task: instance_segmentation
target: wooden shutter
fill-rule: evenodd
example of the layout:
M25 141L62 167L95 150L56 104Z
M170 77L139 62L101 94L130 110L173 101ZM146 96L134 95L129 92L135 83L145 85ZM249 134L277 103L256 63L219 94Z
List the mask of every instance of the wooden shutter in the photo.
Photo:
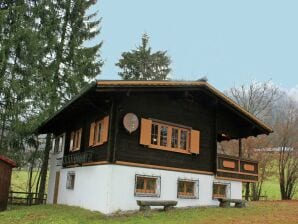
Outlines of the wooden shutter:
M78 136L77 143L78 141L77 146L76 150L80 150L81 144L82 129L81 127L78 131Z
M96 124L94 121L92 124L91 122L90 129L89 143L89 147L90 146L94 145L94 136Z
M142 118L141 121L141 127L140 140L140 144L145 145L150 145L151 141L151 134L152 122L151 120Z
M74 146L74 137L75 133L73 132L71 132L70 139L70 146L69 150L72 151Z
M102 121L101 134L101 142L104 143L108 141L109 124L109 116L105 116L107 117L104 117Z
M190 143L190 152L192 153L199 154L200 150L200 131L196 130L191 130Z

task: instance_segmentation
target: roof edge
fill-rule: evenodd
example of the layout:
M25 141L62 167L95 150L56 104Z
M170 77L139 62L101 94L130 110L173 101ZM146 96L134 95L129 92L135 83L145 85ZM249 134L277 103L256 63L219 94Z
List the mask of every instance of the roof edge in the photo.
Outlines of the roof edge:
M18 166L17 165L16 162L15 162L7 157L3 155L0 155L0 160L10 165L14 168Z
M204 86L208 88L209 90L232 106L236 109L244 114L260 126L264 128L268 133L272 133L273 129L261 120L251 113L246 110L238 104L233 100L217 89L207 82L199 81L166 81L168 80L162 81L139 81L133 80L129 81L123 80L97 80L95 84L99 87L104 86L118 86L116 85L122 86L120 85L126 86L130 85L131 86Z
M37 133L39 133L43 126L47 124L49 122L56 116L64 110L78 99L83 95L93 88L97 86L97 82L95 81L93 82L92 82L84 88L83 89L82 91L69 101L65 104L52 115L50 116L45 120L36 128L34 132Z
M228 103L243 113L247 116L265 129L270 133L274 132L273 131L273 129L268 125L264 122L248 111L246 110L238 104L233 100L220 91L218 90L214 87L208 83L205 83L206 86L214 93L223 99Z

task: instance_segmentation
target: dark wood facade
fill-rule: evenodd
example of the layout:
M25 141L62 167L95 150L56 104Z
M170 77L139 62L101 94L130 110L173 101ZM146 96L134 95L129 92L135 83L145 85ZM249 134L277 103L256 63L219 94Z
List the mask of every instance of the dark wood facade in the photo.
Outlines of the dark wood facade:
M16 165L14 162L9 159L5 157L0 155L0 211L6 210L8 201L9 191L11 181L12 167L13 169Z
M41 126L39 130L40 133L51 132L57 135L66 132L65 150L63 162L64 166L75 165L82 165L90 163L99 162L136 164L153 167L167 167L171 169L180 169L214 174L219 178L226 178L251 181L257 181L257 162L248 161L246 167L256 166L253 171L244 170L245 161L229 158L225 158L236 164L234 168L221 167L223 159L217 156L217 142L222 134L232 139L236 139L270 133L270 129L259 124L240 109L231 104L228 100L222 99L204 85L200 86L187 85L169 85L154 86L132 85L121 85L94 85L87 91ZM200 154L185 154L157 149L152 149L140 144L140 128L130 134L123 126L123 117L128 113L135 113L138 118L155 119L190 127L200 131ZM105 116L110 116L108 142L100 146L94 147L89 147L90 123ZM69 152L70 132L78 128L83 128L80 151Z

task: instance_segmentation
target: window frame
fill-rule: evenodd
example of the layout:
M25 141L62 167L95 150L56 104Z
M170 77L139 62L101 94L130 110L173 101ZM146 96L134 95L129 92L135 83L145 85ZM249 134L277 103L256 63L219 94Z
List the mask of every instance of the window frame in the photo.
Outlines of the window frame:
M106 116L101 119L97 120L96 120L90 124L89 135L89 142L88 146L90 147L94 147L105 144L107 141L109 129L109 116ZM100 134L99 136L98 134L99 124L101 128L100 130ZM100 136L100 138L98 141L98 137ZM91 138L91 134L93 134L93 135Z
M149 119L153 121L152 122L150 137L150 144L147 146L150 148L162 149L163 150L178 152L180 153L191 154L190 149L191 128L180 125L159 121L153 119ZM166 146L164 146L160 145L161 135L160 136L161 131L161 127L166 127L167 129L167 142ZM172 135L173 129L177 129L178 130L177 149L176 147L172 147ZM180 148L181 138L181 133L182 131L186 131L187 135L186 140L186 148L184 149ZM156 125L157 127L157 144L153 144L152 141L152 134L153 126Z
M161 180L160 176L147 175L143 175L137 174L135 176L134 194L135 197L160 197L161 181ZM156 180L155 185L155 192L153 193L142 192L138 192L137 186L137 182L138 178L150 179L154 179Z
M177 181L177 198L186 199L198 199L199 197L199 180L187 179L183 179L179 178ZM192 195L182 194L179 192L179 184L180 182L189 183L193 183L193 193ZM186 185L184 185L184 192L182 193L186 193Z
M80 129L76 129L76 130L71 132L70 137L70 145L69 150L70 152L79 151L81 147L82 130L82 128L78 128Z
M212 198L215 199L227 199L228 197L229 184L227 183L217 182L213 182L212 189ZM218 194L214 194L214 189L215 185L218 185L225 186L225 194L224 196L220 194L216 193Z
M76 176L74 171L71 171L67 173L66 185L66 189L69 190L74 190L75 184L75 182ZM73 178L71 181L70 178Z
M61 154L59 153L63 152L65 145L65 133L55 136L55 138L53 140L53 153L56 154ZM60 139L61 141L61 146L60 143Z
M103 130L103 126L104 120L102 120L104 119L100 120L96 122L95 121L94 131L93 146L103 145L102 144L104 143L103 140L102 136L103 132L102 134ZM98 136L99 124L101 128L100 129L100 133ZM99 142L98 139L99 135L100 137Z

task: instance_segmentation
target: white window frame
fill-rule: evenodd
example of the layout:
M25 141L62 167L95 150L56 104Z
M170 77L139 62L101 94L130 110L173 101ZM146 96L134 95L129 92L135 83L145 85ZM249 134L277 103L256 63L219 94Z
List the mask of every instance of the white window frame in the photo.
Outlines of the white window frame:
M75 172L72 171L67 173L66 185L66 189L69 190L74 190L75 186L76 175ZM73 177L73 183L71 183L71 177Z
M161 187L161 177L159 176L150 175L136 174L135 176L134 193L135 197L160 197ZM152 178L156 179L156 186L155 193L145 193L137 192L137 178Z
M212 199L215 200L220 199L215 197L214 198L213 189L214 191L213 187L214 189L214 184L226 185L226 190L225 194L226 192L226 197L224 198L229 199L230 199L231 195L231 183L222 181L214 181L212 184Z
M199 179L180 178L178 178L177 183L177 198L186 199L199 199ZM185 195L179 195L179 182L190 182L194 183L194 195L189 196Z

